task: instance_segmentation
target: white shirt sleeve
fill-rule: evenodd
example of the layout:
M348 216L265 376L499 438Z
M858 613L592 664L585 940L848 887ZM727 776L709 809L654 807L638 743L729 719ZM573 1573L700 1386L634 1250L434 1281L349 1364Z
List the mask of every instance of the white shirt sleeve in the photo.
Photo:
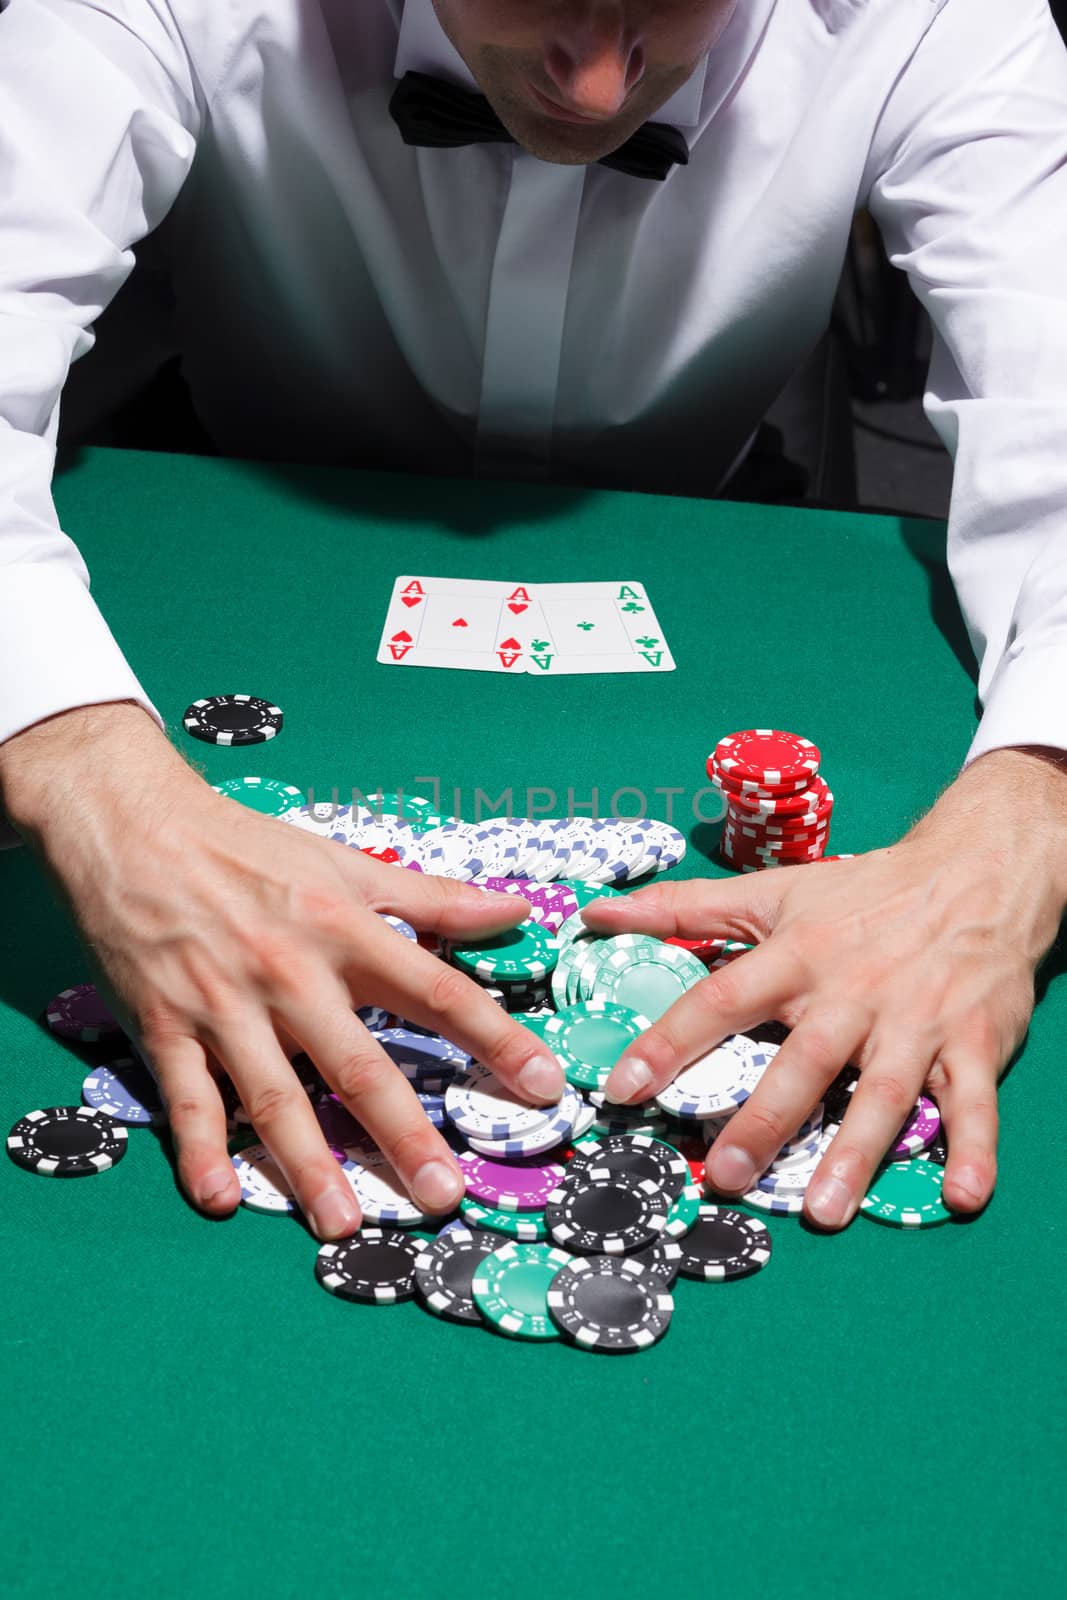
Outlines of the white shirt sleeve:
M185 48L164 0L12 0L0 16L0 741L65 708L123 700L136 700L160 720L90 595L87 569L74 544L60 528L51 493L60 398L71 362L93 347L91 326L123 284L135 264L131 246L153 230L171 207L191 167L203 114L202 90L194 80Z
M1042 744L1067 749L1067 57L1045 0L947 0L900 77L878 128L871 154L869 204L894 265L903 269L934 323L935 339L924 409L956 463L948 535L948 562L980 667L979 693L985 710L968 759L1005 745Z

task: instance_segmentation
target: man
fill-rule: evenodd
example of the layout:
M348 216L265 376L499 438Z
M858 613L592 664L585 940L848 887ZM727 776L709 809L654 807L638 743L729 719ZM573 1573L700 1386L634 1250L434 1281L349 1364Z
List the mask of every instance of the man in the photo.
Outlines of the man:
M776 1015L794 1028L774 1067L709 1155L715 1188L741 1193L850 1058L863 1068L853 1105L807 1196L808 1217L825 1228L846 1224L923 1082L940 1098L951 1145L944 1195L961 1212L981 1208L995 1183L996 1079L1027 1027L1035 974L1067 903L1067 709L1058 690L1067 656L1067 334L1062 271L1067 192L1067 62L1042 0L632 0L20 0L0 14L0 411L3 416L0 779L6 813L46 859L153 1061L168 1103L183 1185L195 1205L222 1215L238 1202L215 1073L230 1075L321 1238L348 1234L359 1219L287 1060L306 1049L429 1210L446 1210L463 1190L452 1156L351 1007L370 998L458 1040L533 1102L558 1095L560 1069L474 985L376 925L383 908L448 935L501 929L515 918L513 903L355 858L226 803L182 763L87 593L84 566L57 526L48 487L61 389L96 317L132 270L134 244L165 221L175 301L169 330L198 411L223 451L714 495L744 451L768 404L825 327L854 209L867 203L937 330L927 410L957 462L948 558L981 664L985 713L966 769L905 840L855 861L726 881L657 886L586 913L600 931L730 932L760 947L693 990L619 1062L610 1091L640 1101L721 1036ZM397 81L413 70L484 95L515 142L406 144L388 110ZM674 153L659 174L605 165L651 120L654 147Z

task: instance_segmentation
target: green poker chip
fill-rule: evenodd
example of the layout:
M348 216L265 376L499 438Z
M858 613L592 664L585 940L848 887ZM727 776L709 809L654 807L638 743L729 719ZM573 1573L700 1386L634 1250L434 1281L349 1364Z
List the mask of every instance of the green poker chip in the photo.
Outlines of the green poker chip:
M652 1025L647 1018L625 1007L604 1001L592 1000L571 1005L547 1019L543 1035L544 1041L561 1065L568 1082L577 1089L602 1089L622 1052Z
M482 983L527 983L546 978L556 968L560 948L557 938L537 922L527 921L487 940L479 946L451 949L452 962L459 968Z
M616 952L627 952L629 961L634 961L643 956L653 957L655 952L663 947L663 942L649 935L631 934L604 938L590 945L583 959L574 974L574 986L577 1000L587 1000L595 996L597 975L601 968Z
M417 834L440 826L454 824L460 819L439 813L431 800L419 795L396 792L379 792L365 798L363 804L377 817L396 817L411 827Z
M598 967L592 990L593 997L626 1006L655 1022L686 992L707 977L707 971L698 959L680 947L654 943L651 949L624 948L615 950Z
M249 809L265 815L279 817L286 811L307 805L307 797L300 789L276 779L268 779L252 776L229 779L214 787L216 792L237 801Z
M699 1186L687 1183L676 1200L672 1202L664 1230L664 1237L675 1239L683 1237L690 1232L698 1220L701 1205L707 1201L707 1197Z
M944 1168L937 1163L920 1158L891 1164L877 1176L861 1205L862 1216L893 1227L912 1228L935 1226L950 1220L954 1213L943 1204L942 1195Z
M577 901L579 909L597 899L618 896L620 891L616 888L598 884L584 880L561 879L557 881L560 886L569 890Z
M500 1331L511 1337L527 1340L559 1339L559 1332L549 1313L547 1298L549 1289L557 1274L572 1262L570 1253L544 1243L509 1243L483 1259L476 1270L472 1285L473 1298L484 1318Z
M548 1232L542 1211L518 1213L488 1207L465 1196L460 1202L460 1212L470 1227L501 1233L513 1239L530 1243L547 1240Z

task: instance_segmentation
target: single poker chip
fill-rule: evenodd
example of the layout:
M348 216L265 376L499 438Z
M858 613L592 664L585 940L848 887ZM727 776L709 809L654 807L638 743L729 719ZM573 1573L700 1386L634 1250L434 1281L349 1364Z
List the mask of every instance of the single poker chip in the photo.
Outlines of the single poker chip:
M344 1300L370 1304L392 1304L414 1298L416 1290L416 1264L420 1257L422 1243L396 1228L365 1228L348 1239L323 1245L319 1250L314 1269L317 1282L330 1293Z
M581 1139L588 1134L598 1119L597 1109L583 1100L570 1135L572 1141Z
M904 1228L916 1228L933 1226L949 1221L954 1214L942 1201L944 1168L938 1163L921 1159L894 1162L878 1175L861 1204L862 1215L873 1221Z
M720 1281L748 1276L764 1267L771 1256L772 1238L770 1231L761 1220L732 1209L709 1203L702 1203L695 1223L680 1245L679 1269L683 1276L711 1281Z
M252 1143L232 1156L232 1163L241 1187L241 1205L261 1214L286 1215L296 1212L298 1208L294 1193L287 1179L268 1149L261 1143Z
M817 773L821 762L821 754L814 742L794 734L775 729L748 729L726 736L719 740L713 753L714 765L724 775L738 779L750 779L762 784L781 785Z
M475 947L451 948L451 959L453 964L469 975L493 983L499 980L530 981L547 978L557 964L559 945L557 938L535 922L527 921L494 937Z
M554 1243L583 1254L620 1254L647 1246L664 1232L671 1203L653 1180L606 1168L569 1175L545 1203L545 1221Z
M381 915L381 919L402 936L410 942L418 943L418 936L411 924L398 916L386 913Z
M147 1065L132 1058L121 1058L91 1072L82 1083L82 1096L85 1104L124 1124L132 1126L164 1125L167 1119L158 1087Z
M184 730L199 740L222 746L257 744L273 738L282 730L284 712L278 707L263 699L248 695L221 695L195 701L187 709L183 718Z
M948 1156L948 1143L943 1121L939 1130L930 1146L923 1153L923 1159L934 1162L943 1167L946 1165Z
M246 776L227 780L221 784L213 786L216 792L233 799L250 809L261 814L277 817L292 809L307 805L307 798L300 789L275 779L266 779L254 776Z
M729 1035L726 1040L680 1072L655 1098L662 1111L676 1116L703 1119L729 1114L748 1099L760 1081L778 1047L770 1044L758 1044L743 1034Z
M47 1025L52 1032L62 1037L85 1043L89 1043L120 1036L123 1030L107 1008L94 985L87 983L64 990L48 1003L45 1014Z
M407 794L399 791L391 793L379 792L364 798L364 803L375 819L379 821L396 819L417 828L427 829L455 823L460 819L441 814L432 800L413 794Z
M576 1000L587 1000L595 996L597 973L614 955L625 955L628 963L632 963L647 955L654 959L657 951L663 947L663 942L650 935L640 934L599 938L588 945L576 965L572 982Z
M481 1259L472 1281L473 1298L482 1317L501 1332L513 1338L538 1341L558 1338L558 1329L549 1314L547 1298L549 1290L559 1272L570 1264L570 1254L544 1243L513 1242L504 1245Z
M381 1151L368 1142L348 1149L349 1158L343 1169L366 1222L404 1227L418 1227L429 1221L430 1213L424 1212L408 1194L398 1174Z
M595 1090L602 1088L623 1051L651 1026L650 1020L628 1008L607 1001L591 1000L570 1006L547 1019L542 1037L563 1068L568 1083L578 1088Z
M471 1151L461 1151L456 1158L466 1181L467 1194L494 1209L521 1212L542 1211L548 1197L565 1177L565 1168L555 1163L540 1163L532 1161L504 1163L491 1160Z
M575 898L578 910L595 900L616 896L620 892L610 885L570 878L559 880L558 887L567 891Z
M601 1140L587 1138L576 1143L573 1157L568 1168L568 1175L610 1170L627 1173L654 1181L672 1203L680 1195L690 1178L688 1162L679 1152L661 1140L641 1135L620 1135Z
M678 947L662 944L655 950L635 952L620 949L598 968L593 997L626 1007L654 1023L685 993L707 977L706 969L696 957Z
M899 1162L921 1154L932 1145L940 1129L941 1123L940 1113L933 1101L924 1095L920 1095L915 1109L908 1119L889 1152L890 1158Z
M642 1264L659 1279L666 1289L670 1289L678 1278L682 1257L682 1246L677 1240L663 1238L627 1257Z
M101 1112L86 1106L60 1106L31 1111L20 1118L12 1127L7 1138L7 1154L18 1166L37 1174L60 1178L84 1176L106 1171L119 1163L128 1148L128 1128Z
M664 1234L667 1238L677 1240L685 1237L696 1223L701 1205L706 1199L702 1183L688 1183L671 1203L664 1229Z
M394 1064L411 1080L445 1077L451 1079L457 1073L467 1071L471 1064L470 1057L457 1046L437 1035L408 1027L375 1029L375 1039Z
M443 1094L416 1092L421 1108L432 1125L443 1130L448 1125L448 1121Z
M427 1242L415 1260L415 1277L421 1303L436 1315L449 1320L480 1325L483 1319L473 1298L473 1279L484 1258L500 1248L499 1236L480 1229L471 1230L451 1223L435 1240Z
M521 1213L496 1209L466 1197L460 1201L460 1212L465 1225L473 1229L482 1229L527 1242L537 1242L547 1239L548 1233L543 1212Z
M644 1350L666 1335L673 1314L674 1300L660 1278L650 1267L632 1257L620 1259L607 1256L595 1256L573 1261L561 1269L548 1291L547 1302L552 1319L574 1344L583 1349L619 1353Z

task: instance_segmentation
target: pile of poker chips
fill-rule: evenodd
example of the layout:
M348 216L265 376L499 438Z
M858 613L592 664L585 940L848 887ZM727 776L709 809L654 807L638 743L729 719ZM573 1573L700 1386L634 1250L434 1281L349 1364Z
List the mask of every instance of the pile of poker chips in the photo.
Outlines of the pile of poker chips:
M498 818L481 824L439 817L422 796L372 796L367 804L295 806L281 814L281 820L328 840L373 853L390 851L395 862L409 869L493 886L502 879L511 884L549 885L559 879L576 880L609 887L629 883L676 866L686 854L686 842L678 829L655 819Z
M726 863L742 871L805 863L823 858L828 841L834 798L824 779L818 775L820 752L810 740L780 730L751 729L724 736L707 758L706 769L711 782L722 794L728 807L719 850Z

